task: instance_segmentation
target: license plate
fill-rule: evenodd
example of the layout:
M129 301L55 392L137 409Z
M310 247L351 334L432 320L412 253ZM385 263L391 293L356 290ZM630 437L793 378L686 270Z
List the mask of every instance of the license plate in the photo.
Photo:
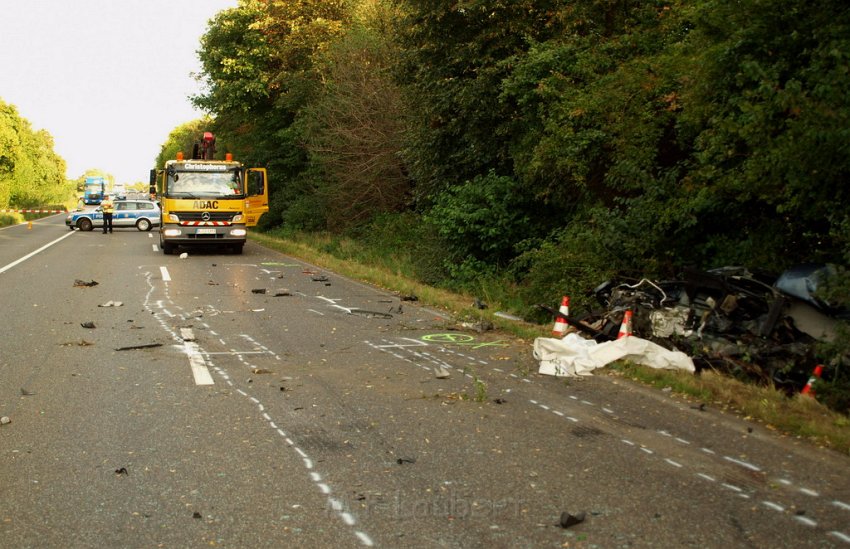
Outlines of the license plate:
M216 229L214 228L199 228L196 230L196 234L216 234Z

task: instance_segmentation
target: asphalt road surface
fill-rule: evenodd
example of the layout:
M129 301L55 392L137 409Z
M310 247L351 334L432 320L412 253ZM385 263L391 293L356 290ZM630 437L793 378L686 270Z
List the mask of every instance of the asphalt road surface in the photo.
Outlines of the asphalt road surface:
M850 458L779 435L704 403L693 402L604 373L579 381L537 375L530 345L493 332L463 331L450 317L384 290L352 281L249 242L242 256L190 251L187 258L162 255L155 234L120 228L110 235L69 231L59 215L0 231L0 415L11 420L0 427L0 545L4 547L438 547L705 548L850 547Z

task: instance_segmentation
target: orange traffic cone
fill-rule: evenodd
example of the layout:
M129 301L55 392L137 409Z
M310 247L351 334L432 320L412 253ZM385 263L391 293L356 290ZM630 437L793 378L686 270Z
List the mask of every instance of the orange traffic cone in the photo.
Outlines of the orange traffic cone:
M561 305L558 310L552 332L553 336L557 337L561 337L567 332L567 321L565 317L569 317L569 297L563 295Z
M823 365L817 365L814 370L812 375L807 382L803 389L802 388L801 394L806 395L813 397L815 396L815 392L812 388L813 383L820 378L823 370Z
M617 338L618 339L632 335L632 312L629 308L625 312Z

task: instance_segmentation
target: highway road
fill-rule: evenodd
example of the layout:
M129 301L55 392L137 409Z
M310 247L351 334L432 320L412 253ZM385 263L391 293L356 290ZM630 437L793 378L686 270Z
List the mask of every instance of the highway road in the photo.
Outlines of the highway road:
M59 215L0 231L0 415L9 419L0 429L0 547L438 547L705 548L850 547L850 458L785 437L719 409L603 374L577 381L537 375L530 345L493 332L464 331L448 316L392 293L345 278L249 242L242 256L190 251L187 258L162 255L156 234L118 228L113 234L70 232ZM562 527L564 512L585 520Z

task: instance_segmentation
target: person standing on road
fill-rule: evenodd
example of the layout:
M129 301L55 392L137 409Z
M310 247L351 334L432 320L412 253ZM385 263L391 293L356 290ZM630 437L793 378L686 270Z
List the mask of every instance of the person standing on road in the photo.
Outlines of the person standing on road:
M113 233L113 220L114 204L109 195L105 194L101 203L101 208L103 216L103 234L109 233Z

